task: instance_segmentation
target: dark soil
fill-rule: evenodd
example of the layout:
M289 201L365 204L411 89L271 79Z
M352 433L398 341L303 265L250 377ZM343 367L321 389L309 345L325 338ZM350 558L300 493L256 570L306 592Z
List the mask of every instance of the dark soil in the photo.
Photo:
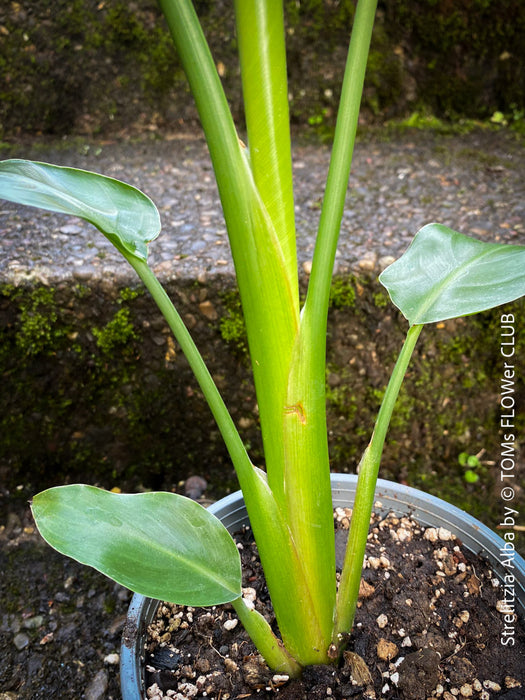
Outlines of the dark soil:
M147 660L147 697L156 700L166 697L234 699L254 697L290 700L326 698L387 698L391 700L424 700L428 698L504 698L508 700L525 697L525 630L522 621L502 613L503 587L485 561L463 549L460 541L446 531L429 528L422 530L411 519L389 516L383 520L378 517L369 538L366 562L354 630L339 667L308 667L299 681L269 671L229 607L194 609L162 604L156 622L151 626ZM274 618L250 531L239 534L247 596L255 597L256 606L270 621ZM349 512L337 509L341 524L337 532L338 549L344 551ZM505 643L505 617L511 620L513 644Z
M452 700L451 689L472 688L472 698L525 698L523 661L525 642L522 622L515 627L515 646L502 646L500 639L505 617L495 609L503 589L493 586L493 576L488 567L455 549L459 542L421 539L397 543L387 529L377 525L370 541L359 612L348 651L361 657L370 672L376 697L408 699L431 696ZM0 700L30 700L59 699L112 700L120 699L118 660L121 634L131 594L98 573L56 553L43 542L34 528L24 494L20 501L0 499L6 522L0 531ZM231 608L195 611L166 607L168 617L160 623L161 647L148 662L156 670L149 679L167 692L170 684L187 683L185 697L196 689L197 695L217 698L266 697L297 698L329 697L328 688L332 688L332 698L362 698L370 686L355 684L357 656L347 655L341 668L307 669L301 681L283 682L262 665L240 625L229 631L224 629L224 622L235 617ZM257 607L267 615L272 613L262 579L251 580L258 571L255 544L246 540L242 554L247 586L256 589ZM196 668L190 669L181 663L177 651L183 637ZM388 623L381 629L377 621L383 613ZM436 599L429 605L427 591ZM442 685L443 694L432 693ZM198 689L204 677L207 687ZM516 689L511 678L521 683Z
M0 700L48 700L53 699L116 700L121 698L118 669L120 640L131 593L92 569L81 565L55 552L39 536L32 521L28 506L15 508L11 501L7 515L7 525L0 527ZM0 494L0 512L5 503Z

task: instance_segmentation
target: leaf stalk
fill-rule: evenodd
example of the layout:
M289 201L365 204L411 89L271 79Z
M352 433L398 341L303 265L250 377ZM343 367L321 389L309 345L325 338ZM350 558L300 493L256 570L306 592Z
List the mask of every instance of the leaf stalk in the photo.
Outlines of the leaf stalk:
M415 325L410 328L386 389L376 421L372 437L361 459L357 487L352 514L348 542L339 586L333 642L340 649L343 641L351 630L355 614L364 557L379 468L385 440L394 407L416 343L424 325Z

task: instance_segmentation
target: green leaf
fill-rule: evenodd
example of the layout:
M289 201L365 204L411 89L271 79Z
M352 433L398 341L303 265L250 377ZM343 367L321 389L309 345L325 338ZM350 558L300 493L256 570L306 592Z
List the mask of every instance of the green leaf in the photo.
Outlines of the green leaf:
M92 172L31 161L13 159L0 162L0 198L22 204L80 217L97 227L121 252L147 260L147 243L158 236L160 229L159 213L151 200L139 190L120 181Z
M393 302L402 312L412 325L430 323L472 314L515 300L525 294L525 246L487 243L469 237L438 224L429 224L420 230L403 256L383 271L379 279L387 289Z
M461 452L458 457L458 461L461 466L466 466L469 457L468 453L464 452Z
M52 488L35 496L31 507L38 529L46 541L58 551L98 570L122 585L146 596L180 604L196 606L215 605L231 601L241 595L241 570L239 553L229 533L218 519L197 503L180 495L164 492L129 495L113 493L89 486L79 484Z

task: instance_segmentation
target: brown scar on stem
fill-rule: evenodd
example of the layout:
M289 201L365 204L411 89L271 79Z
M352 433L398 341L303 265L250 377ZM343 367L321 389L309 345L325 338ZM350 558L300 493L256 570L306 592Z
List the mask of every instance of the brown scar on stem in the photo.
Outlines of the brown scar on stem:
M302 405L299 401L298 403L284 407L285 414L293 414L297 415L301 423L305 425L307 421L305 412Z

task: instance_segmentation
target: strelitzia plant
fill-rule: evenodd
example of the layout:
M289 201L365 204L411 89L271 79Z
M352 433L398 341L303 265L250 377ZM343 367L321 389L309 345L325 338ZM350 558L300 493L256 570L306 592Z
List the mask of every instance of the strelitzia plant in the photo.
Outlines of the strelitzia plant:
M70 485L47 490L33 497L32 512L42 536L57 550L95 568L134 591L153 598L195 607L230 603L271 669L297 677L307 665L333 663L341 654L352 627L377 476L390 417L416 341L424 325L478 312L516 299L525 293L525 247L480 242L435 223L421 229L404 255L381 273L380 280L410 325L385 393L372 435L361 461L346 555L337 588L325 401L325 349L331 278L348 183L368 53L377 0L359 0L354 19L318 233L304 305L300 301L297 262L283 12L281 0L235 0L235 9L246 122L247 146L238 137L215 66L191 0L159 0L196 101L219 188L244 315L257 398L265 457L265 471L253 464L217 388L178 313L147 262L148 247L161 230L158 211L147 196L127 184L93 173L35 162L10 160L0 163L0 196L11 201L78 216L92 223L116 246L153 296L187 358L220 429L238 477L261 558L280 634L243 599L239 550L223 525L199 504L174 493L115 494L86 485Z

